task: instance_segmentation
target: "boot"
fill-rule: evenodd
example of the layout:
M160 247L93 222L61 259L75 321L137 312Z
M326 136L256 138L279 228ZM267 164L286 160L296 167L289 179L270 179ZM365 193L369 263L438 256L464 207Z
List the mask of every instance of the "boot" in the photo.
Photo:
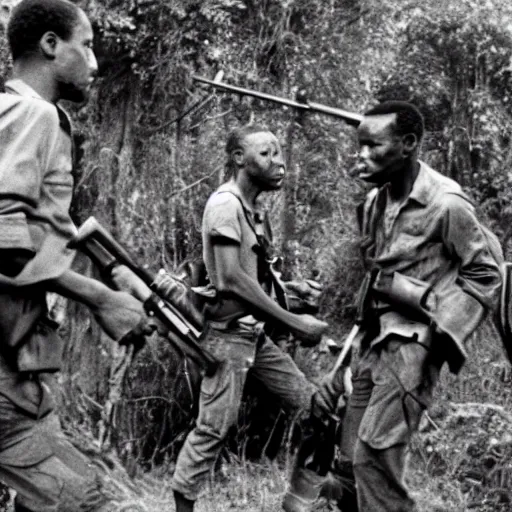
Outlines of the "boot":
M186 498L180 493L178 491L174 491L174 496L176 508L176 512L194 512L194 507L195 501L190 500Z
M332 502L336 502L338 509L342 512L358 512L357 497L354 481L331 470L327 475L320 495L328 500Z
M310 470L302 467L297 467L294 471L290 483L290 487L285 496L282 503L283 509L287 512L310 512L318 499L324 482L326 478Z
M337 506L341 512L358 512L357 496L354 473L352 464L350 460L340 457L334 463L327 475L326 480L321 492L321 496L332 502L336 502Z

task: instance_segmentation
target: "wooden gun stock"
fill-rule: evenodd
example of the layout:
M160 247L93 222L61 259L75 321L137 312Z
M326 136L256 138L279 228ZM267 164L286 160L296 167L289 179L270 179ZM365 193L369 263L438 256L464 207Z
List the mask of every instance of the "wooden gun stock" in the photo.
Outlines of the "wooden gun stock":
M198 342L201 338L203 333L186 318L170 303L164 297L160 296L155 285L155 275L148 270L141 267L124 247L93 217L89 217L80 227L73 241L73 245L86 253L98 267L107 280L111 280L112 269L117 265L124 265L137 275L150 289L153 293L145 303L146 308L156 316L170 331L167 338L182 354L201 366L207 375L213 374L220 362L212 354L200 346Z

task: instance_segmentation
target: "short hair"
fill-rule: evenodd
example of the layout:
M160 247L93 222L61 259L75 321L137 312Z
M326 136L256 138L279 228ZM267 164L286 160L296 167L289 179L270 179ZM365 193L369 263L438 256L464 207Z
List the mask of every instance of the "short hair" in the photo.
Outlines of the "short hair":
M417 107L411 103L404 101L391 100L380 103L364 113L364 116L396 114L396 120L395 133L398 135L406 135L412 133L417 137L418 141L422 139L425 129L425 125L423 116Z
M248 124L241 127L236 128L231 131L228 136L225 148L227 158L226 165L227 175L230 177L234 175L236 171L236 166L233 159L233 152L240 149L244 150L243 143L247 136L252 134L271 131L263 125L253 124Z
M20 58L36 51L39 42L45 33L51 31L64 40L70 40L74 27L78 24L80 8L68 0L22 0L13 10L9 19L7 31L10 48L13 60Z

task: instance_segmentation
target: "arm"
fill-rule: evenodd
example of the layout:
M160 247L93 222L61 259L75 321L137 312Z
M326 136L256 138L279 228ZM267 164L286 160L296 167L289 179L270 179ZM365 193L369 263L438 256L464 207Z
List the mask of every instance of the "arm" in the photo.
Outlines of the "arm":
M85 305L89 308L103 330L112 338L117 341L133 331L140 331L140 334L149 332L146 323L146 317L142 303L126 292L116 291L111 289L99 281L82 275L72 270L67 270L58 278L49 282L48 289Z
M444 202L445 209L442 221L442 238L444 246L453 261L457 262L457 275L454 283L439 291L437 308L434 317L438 329L461 343L474 331L488 310L493 308L497 300L501 284L501 276L498 263L495 259L490 248L489 241L469 202L461 196L453 194L448 194Z
M29 231L25 211L38 205L44 175L48 170L59 136L59 118L55 107L43 101L3 94L3 101L0 113L0 175L0 189L3 195L0 201L0 228L3 234L0 246L3 258L11 261L10 268L6 269L5 275L13 276L18 274L37 249L33 244Z
M447 203L443 228L443 241L446 248L456 261L460 262L456 283L464 293L479 301L485 308L492 309L496 302L501 284L500 262L496 261L490 246L490 241L477 218L470 203L461 196L451 194L450 199Z
M214 251L218 281L218 292L232 294L248 303L262 315L285 325L297 337L306 341L318 341L327 327L326 323L308 315L300 315L294 314L282 308L266 294L260 284L243 270L240 264L239 245L231 241L218 239L214 245Z

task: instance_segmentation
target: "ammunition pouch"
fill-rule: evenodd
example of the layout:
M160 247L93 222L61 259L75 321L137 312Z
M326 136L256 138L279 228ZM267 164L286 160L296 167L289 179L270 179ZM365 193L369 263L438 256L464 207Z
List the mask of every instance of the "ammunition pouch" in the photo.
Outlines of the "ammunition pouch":
M11 288L8 293L0 293L0 325L1 353L10 366L21 372L54 372L60 370L62 361L63 341L57 332L58 324L47 317L47 309L44 289L37 286L29 287Z
M287 296L288 308L290 312L299 313L316 314L319 310L319 302L322 291L322 288L320 284L311 280L306 280L302 281L288 281L282 283Z
M430 284L421 280L395 272L391 274L385 274L380 270L375 279L372 288L376 298L381 300L396 308L406 316L419 321L430 322L430 313L436 310L437 302L437 298Z
M179 278L161 270L156 276L153 285L154 289L158 296L164 299L172 305L189 321L198 329L202 329L205 323L204 311L206 303L210 302L216 299L216 290L212 287L191 287Z

